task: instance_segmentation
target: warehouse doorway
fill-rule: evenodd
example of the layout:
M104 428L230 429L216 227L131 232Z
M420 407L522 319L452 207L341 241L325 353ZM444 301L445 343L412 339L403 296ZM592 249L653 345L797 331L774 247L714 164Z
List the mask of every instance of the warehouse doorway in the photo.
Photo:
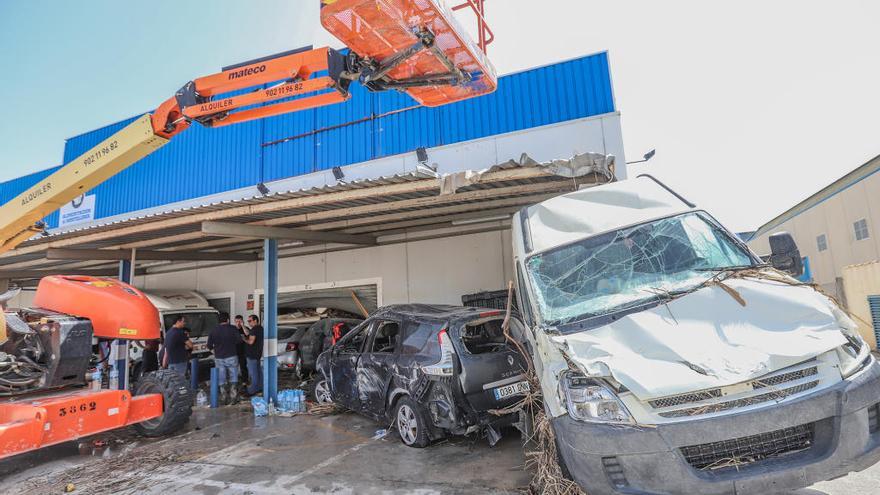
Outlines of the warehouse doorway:
M221 293L214 293L206 294L205 296L208 301L209 305L221 313L226 313L232 316L234 316L233 308L235 296L235 292L223 292Z
M381 278L331 282L280 287L278 291L278 314L279 322L290 318L298 312L308 313L319 308L346 313L350 315L363 318L364 312L371 313L382 305L381 294ZM260 317L264 317L264 290L257 290L254 294Z
M291 372L298 379L306 379L314 372L318 355L335 340L333 336L340 337L358 325L367 315L372 313L382 305L380 279L368 279L282 287L278 289L277 332L278 370ZM264 317L265 304L263 291L256 291L254 297L260 317ZM282 381L290 375L279 376Z

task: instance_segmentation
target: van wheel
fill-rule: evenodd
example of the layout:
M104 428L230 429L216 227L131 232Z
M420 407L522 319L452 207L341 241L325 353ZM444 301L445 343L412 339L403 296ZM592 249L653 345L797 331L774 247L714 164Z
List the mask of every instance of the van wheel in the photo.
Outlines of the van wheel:
M134 425L135 430L143 436L152 437L164 436L173 433L183 427L188 421L192 413L193 395L186 380L173 370L161 370L144 375L137 384L135 395L158 394L163 395L163 415Z
M428 428L423 409L409 397L406 396L399 399L396 406L395 419L395 426L403 443L408 446L418 448L423 448L427 446L429 442Z

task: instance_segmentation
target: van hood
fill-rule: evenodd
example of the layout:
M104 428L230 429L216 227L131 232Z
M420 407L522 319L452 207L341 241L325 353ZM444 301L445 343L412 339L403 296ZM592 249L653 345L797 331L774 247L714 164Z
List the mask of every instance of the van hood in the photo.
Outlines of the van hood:
M575 334L551 337L571 360L592 376L610 376L626 387L639 399L643 400L736 384L805 361L844 344L846 340L841 330L854 324L830 299L811 288L762 279L731 278L722 282L740 295L746 304L742 306L730 293L715 285L707 286L665 304L627 315L608 325Z

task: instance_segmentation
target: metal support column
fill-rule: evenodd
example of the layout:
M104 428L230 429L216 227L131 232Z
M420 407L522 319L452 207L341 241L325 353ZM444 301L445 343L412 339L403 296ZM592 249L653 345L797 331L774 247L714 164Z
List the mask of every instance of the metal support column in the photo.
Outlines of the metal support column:
M264 347L262 364L263 368L263 396L267 403L277 404L277 306L278 284L278 252L277 239L265 239L264 244L264 314L263 319L265 333L264 338Z
M112 364L112 368L110 376L110 388L122 390L127 389L128 385L129 369L129 341L124 339L117 339L112 342L110 359ZM131 283L132 275L132 261L126 260L122 260L119 264L119 280L126 283Z

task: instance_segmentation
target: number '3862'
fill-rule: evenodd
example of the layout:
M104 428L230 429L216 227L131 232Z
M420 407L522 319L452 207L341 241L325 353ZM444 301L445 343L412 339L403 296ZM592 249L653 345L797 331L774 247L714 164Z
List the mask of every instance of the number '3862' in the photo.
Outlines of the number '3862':
M97 406L96 401L91 401L89 402L84 402L64 407L59 408L58 413L60 417L64 417L70 415L74 415L88 412L96 410Z

